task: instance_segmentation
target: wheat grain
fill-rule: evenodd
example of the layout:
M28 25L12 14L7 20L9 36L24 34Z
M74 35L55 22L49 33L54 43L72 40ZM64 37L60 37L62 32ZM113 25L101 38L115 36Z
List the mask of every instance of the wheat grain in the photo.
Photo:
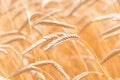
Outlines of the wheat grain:
M102 59L101 64L105 63L107 61L114 56L120 52L120 49L115 49L111 51L107 56Z
M73 80L80 80L86 76L90 74L94 74L103 75L102 73L98 72L83 72L79 74L72 79Z
M20 74L26 71L33 70L34 68L35 65L36 67L39 66L50 64L54 66L65 78L66 80L70 80L70 78L60 65L54 61L50 60L44 60L42 61L36 62L23 67L15 71L9 78L11 78Z
M46 51L51 48L60 43L68 40L77 39L78 41L79 37L75 34L67 34L55 40L48 45L44 50L45 51Z

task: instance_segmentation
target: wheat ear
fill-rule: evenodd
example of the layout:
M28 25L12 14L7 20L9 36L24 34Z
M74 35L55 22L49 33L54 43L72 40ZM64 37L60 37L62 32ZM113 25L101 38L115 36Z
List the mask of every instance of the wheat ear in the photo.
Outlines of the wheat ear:
M25 54L32 50L34 48L47 41L48 40L52 39L53 38L59 37L60 36L65 34L63 32L59 32L57 33L56 33L45 36L44 37L33 44L22 52L21 54Z
M46 51L51 48L60 43L68 40L77 39L78 41L79 37L75 34L67 34L55 40L48 45L44 50L45 51Z
M92 21L98 21L108 19L116 20L120 20L120 14L113 13L113 14L104 15L104 16L95 17Z
M42 61L36 62L23 67L15 71L9 78L11 78L20 74L26 71L33 70L35 65L35 67L36 67L49 64L53 65L65 78L66 80L70 80L70 78L60 65L54 61L50 60L44 60Z

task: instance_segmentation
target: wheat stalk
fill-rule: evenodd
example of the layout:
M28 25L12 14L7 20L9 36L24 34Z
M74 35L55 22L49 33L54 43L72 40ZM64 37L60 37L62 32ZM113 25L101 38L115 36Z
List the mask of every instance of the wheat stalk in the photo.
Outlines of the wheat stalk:
M75 26L64 22L55 21L47 20L39 20L35 22L35 24L34 22L32 26L35 26L39 24L49 25L53 25L62 27L69 28L75 28Z
M30 13L28 11L27 14L28 20L27 18L19 29L18 32L21 32L23 28L27 25L27 23L28 21L30 26L31 23L29 23L37 17L38 19L39 17L37 16L43 15L43 13L39 12L35 12L30 15ZM52 17L50 16L52 15L60 11L61 10L55 10L51 12L47 14L46 14L39 19L40 20L42 20L48 17ZM31 27L32 27L32 26L31 25Z
M8 51L2 48L0 48L0 52L4 53L5 55L6 53L7 55Z
M26 71L33 70L35 65L35 67L40 66L50 64L54 66L65 78L66 80L70 80L70 78L60 65L54 61L50 60L45 60L37 62L36 62L23 67L15 71L9 78L11 78L20 74Z
M112 27L111 27L107 29L101 33L103 35L115 30L120 28L120 24L117 25Z
M10 39L4 41L0 44L7 44L17 40L26 40L26 37L24 36L17 36L13 37ZM30 42L29 40L28 42Z
M20 58L22 61L22 56L20 54L15 48L10 45L6 44L3 45L2 43L0 46L0 48L8 48L15 52Z
M105 63L107 61L114 56L120 52L120 49L115 49L111 51L107 56L102 59L101 64Z
M17 30L14 30L10 31L0 34L1 37L14 34L17 34L19 32Z
M92 21L95 22L93 21L98 21L107 19L116 20L120 20L120 14L114 13L106 15L102 16L99 16L98 18L98 16L93 19Z
M98 72L83 72L79 74L72 79L73 80L80 80L90 74L94 74L103 75L102 73Z
M88 1L86 0L80 0L78 4L73 8L67 16L71 16L80 6L86 2Z
M109 38L120 34L120 30L113 32L103 36L103 39L108 39Z

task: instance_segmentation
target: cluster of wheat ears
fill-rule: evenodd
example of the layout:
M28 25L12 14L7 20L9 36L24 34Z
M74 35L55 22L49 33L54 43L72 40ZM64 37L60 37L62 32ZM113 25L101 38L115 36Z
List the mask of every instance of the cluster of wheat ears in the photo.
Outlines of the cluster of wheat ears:
M120 35L119 37L120 31L120 26L119 22L120 18L120 0L0 0L0 80L120 80L120 54L119 56L120 48Z

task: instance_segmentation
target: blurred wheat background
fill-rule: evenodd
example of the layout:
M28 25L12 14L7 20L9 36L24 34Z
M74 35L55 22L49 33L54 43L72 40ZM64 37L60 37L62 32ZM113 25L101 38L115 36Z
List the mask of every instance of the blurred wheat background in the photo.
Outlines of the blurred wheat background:
M120 80L120 54L119 56L120 48L119 50L120 44L120 35L119 37L120 31L120 26L119 22L120 18L120 0L0 0L0 80Z

